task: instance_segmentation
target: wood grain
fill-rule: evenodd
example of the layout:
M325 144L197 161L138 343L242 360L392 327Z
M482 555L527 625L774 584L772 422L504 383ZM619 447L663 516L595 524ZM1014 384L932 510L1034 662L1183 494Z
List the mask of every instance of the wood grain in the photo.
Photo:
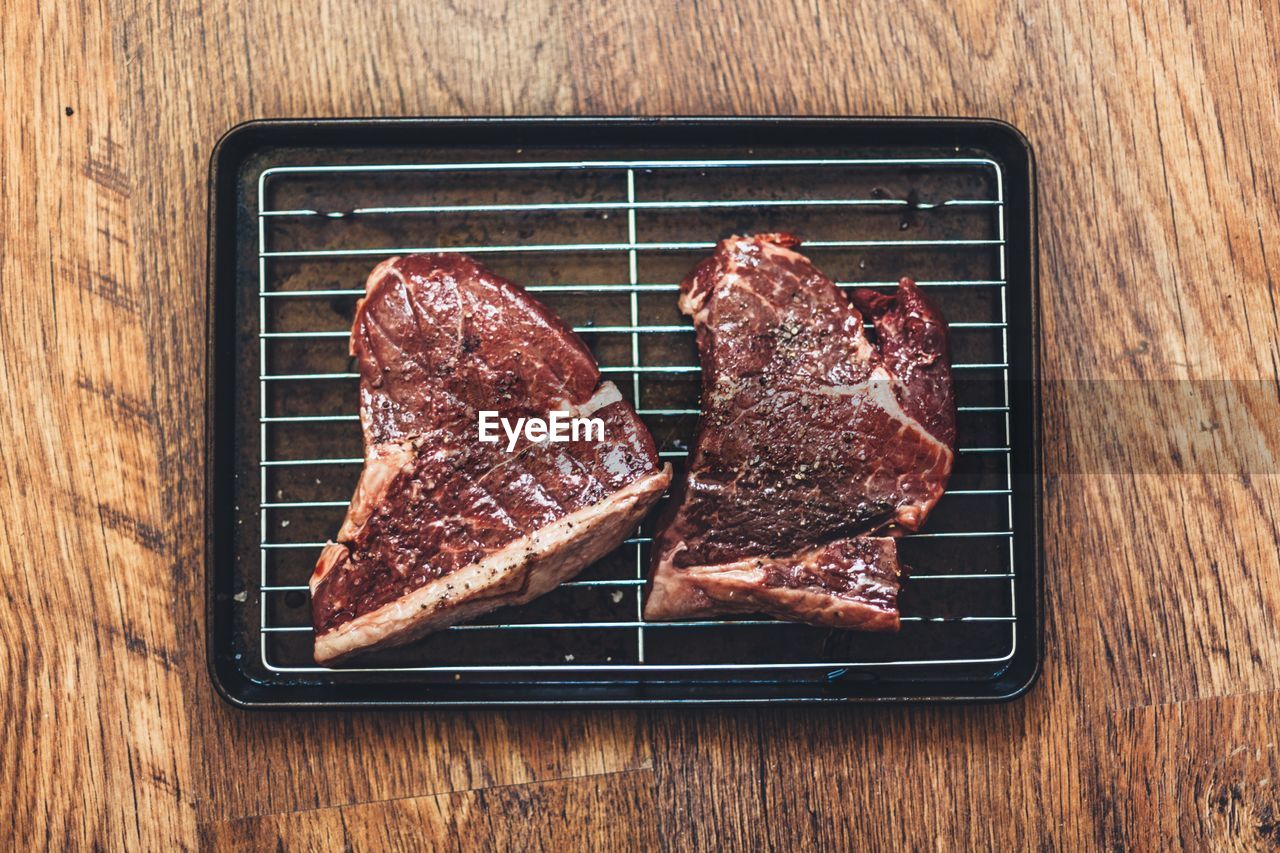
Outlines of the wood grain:
M1254 849L1280 845L1280 791L1275 783L1280 773L1280 742L1273 724L1280 707L1275 693L1241 695L1185 703L1129 709L1110 716L1100 733L1101 752L1129 756L1126 767L1114 761L1098 761L1099 772L1092 792L1100 842L1115 846L1132 837L1132 827L1147 827L1153 836L1179 840L1185 848Z
M653 816L657 810L651 772L644 771L546 782L364 803L344 808L257 816L202 826L202 843L210 849L256 849L281 848L385 851L423 846L423 838L439 841L431 849L457 851L482 849L521 850L602 849L613 850L656 849L659 845Z
M1280 680L1280 469L1267 453L1240 464L1239 446L1259 433L1276 438L1273 404L1280 379L1280 161L1280 6L1271 2L864 2L582 4L527 2L230 4L20 0L0 18L0 318L1 552L8 560L0 627L0 810L12 835L36 846L407 846L412 840L520 842L523 825L544 846L880 846L1158 846L1159 839L1241 848L1275 842ZM217 136L239 120L267 116L557 114L983 114L1013 121L1035 142L1040 169L1044 368L1047 376L1048 663L1043 681L1025 701L1003 707L540 714L244 715L219 704L202 669L200 588L206 161ZM1078 392L1080 380L1193 382L1204 396L1175 404L1150 393L1119 394L1105 406ZM1251 383L1257 405L1232 405L1241 383Z

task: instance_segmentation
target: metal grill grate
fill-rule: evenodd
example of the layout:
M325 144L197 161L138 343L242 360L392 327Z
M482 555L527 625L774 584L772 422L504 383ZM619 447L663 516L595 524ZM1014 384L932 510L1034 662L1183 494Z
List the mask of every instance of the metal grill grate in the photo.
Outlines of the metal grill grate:
M960 455L952 485L924 531L903 539L904 556L928 567L911 576L904 591L903 639L854 635L767 651L810 629L756 618L646 624L640 616L650 530L644 527L615 554L547 598L567 590L595 596L587 605L532 604L453 628L410 651L379 655L339 672L497 673L526 677L555 672L843 670L970 666L1011 660L1016 649L1015 564L1010 428L1004 175L994 159L948 158L673 159L275 166L261 171L257 181L259 538L256 606L262 665L275 673L337 673L311 664L306 573L341 520L361 463L355 374L346 358L350 306L362 292L363 270L394 253L457 251L478 256L558 310L593 347L605 375L617 382L655 433L663 459L682 461L696 420L698 369L690 325L673 312L679 276L715 244L670 239L687 233L717 237L732 231L791 230L808 237L802 250L844 286L893 287L898 272L915 276L950 317L960 413ZM469 651L465 643L483 634L527 638L544 631L554 642L516 640ZM780 639L747 641L751 653L741 655L743 631Z

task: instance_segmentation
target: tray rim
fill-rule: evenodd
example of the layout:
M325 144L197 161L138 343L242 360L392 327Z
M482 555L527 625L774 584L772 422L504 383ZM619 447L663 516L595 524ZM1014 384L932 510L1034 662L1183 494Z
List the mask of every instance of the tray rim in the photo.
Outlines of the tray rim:
M232 706L246 710L531 707L638 707L658 705L854 704L883 703L959 704L1008 702L1023 697L1040 678L1044 654L1043 584L1044 542L1038 211L1035 153L1029 139L1014 125L996 118L904 116L687 116L269 118L248 120L232 126L217 140L210 157L207 249L203 557L205 571L205 663L216 694ZM467 136L524 132L557 135L564 146L588 145L587 134L631 131L671 137L659 141L694 146L721 141L697 137L753 126L795 135L794 145L814 140L800 137L802 129L827 134L910 136L938 130L975 136L975 145L998 143L1006 170L1025 181L1027 213L1025 262L1029 307L1025 340L1029 345L1028 460L1031 498L1028 589L1018 600L1019 612L1032 608L1018 623L1019 645L1003 675L988 682L930 681L773 682L764 691L759 684L687 681L646 684L620 679L608 683L558 682L545 683L420 685L411 698L405 684L349 685L262 684L246 674L229 654L231 626L230 562L219 555L218 524L233 510L220 460L229 454L234 423L231 406L217 405L234 390L235 371L226 346L219 355L220 324L234 323L236 182L241 163L256 150L288 144L283 139L302 136L305 145L363 145L373 148L413 142L412 136L423 131L462 130ZM868 684L888 685L893 691L876 693L857 689ZM644 696L660 687L670 692L660 696ZM697 695L704 691L718 691L721 695ZM329 697L302 694L338 693Z

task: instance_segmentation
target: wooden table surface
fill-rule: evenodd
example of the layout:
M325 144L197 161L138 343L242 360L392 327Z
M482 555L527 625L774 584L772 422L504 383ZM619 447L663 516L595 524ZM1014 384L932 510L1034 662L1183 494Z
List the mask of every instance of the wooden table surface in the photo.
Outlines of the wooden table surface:
M21 0L1 16L0 241L0 553L7 557L0 622L0 823L20 841L44 846L349 845L363 849L433 837L438 845L795 848L811 845L1156 846L1160 836L1243 847L1280 843L1280 575L1277 555L1280 326L1280 6L1274 0L945 2L582 4L549 2L171 3ZM1004 706L640 711L242 714L216 698L204 669L201 565L206 167L215 139L237 121L272 116L757 113L999 116L1026 131L1039 155L1047 476L1046 668L1027 698ZM1127 380L1101 406L1077 380Z

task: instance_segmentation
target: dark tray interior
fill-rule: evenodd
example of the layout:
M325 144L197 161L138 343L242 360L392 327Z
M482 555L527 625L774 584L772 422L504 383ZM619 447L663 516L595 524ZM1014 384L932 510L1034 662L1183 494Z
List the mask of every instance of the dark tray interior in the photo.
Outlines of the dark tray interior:
M265 122L242 127L223 139L213 163L210 365L210 662L224 696L246 705L614 702L1009 698L1029 685L1039 663L1039 489L1032 166L1024 141L1004 125L977 121L789 120L683 121L408 120L367 122ZM503 609L462 627L328 671L311 662L307 582L321 543L336 533L360 468L361 440L346 340L356 299L369 269L384 257L411 249L466 248L498 272L526 286L579 330L610 377L638 407L677 476L697 419L698 377L693 335L675 305L675 285L722 235L775 230L799 234L815 264L842 283L889 287L902 274L921 281L952 323L961 451L949 490L920 535L903 540L900 553L915 573L903 592L904 627L898 636L831 631L747 617L718 624L637 624L650 528L559 590L523 607Z

